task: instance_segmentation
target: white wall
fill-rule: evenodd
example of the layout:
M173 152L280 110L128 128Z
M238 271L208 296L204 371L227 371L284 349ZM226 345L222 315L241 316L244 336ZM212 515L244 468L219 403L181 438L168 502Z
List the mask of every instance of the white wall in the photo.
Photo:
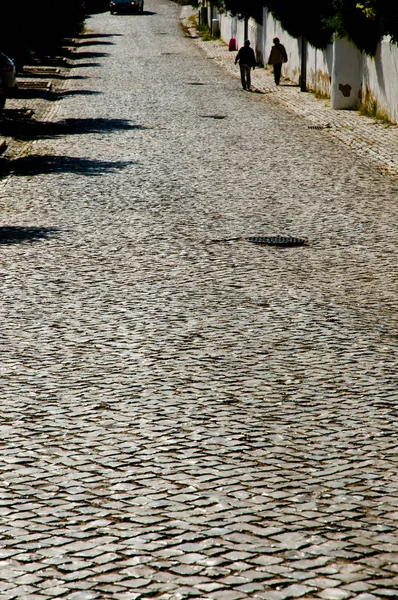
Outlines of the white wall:
M326 96L330 96L331 90L331 84L333 64L333 44L329 44L325 50L318 50L307 44L307 85L309 89L315 90Z
M389 38L385 38L378 46L376 55L374 59L363 55L362 100L368 99L377 101L378 110L386 113L392 122L398 122L398 46L390 44Z
M362 81L362 53L350 42L346 39L335 38L333 45L333 62L332 73L331 96L331 104L333 109L356 109L361 99Z
M344 40L337 40L324 50L318 50L307 44L307 85L309 89L334 97L336 108L356 108L359 99L363 101L376 102L378 110L386 113L392 122L398 122L398 46L391 44L386 37L378 46L377 52L374 58L362 54ZM287 50L289 61L283 65L282 75L288 78L294 83L299 84L301 64L301 42L289 35L265 8L263 15L263 26L250 19L248 25L248 37L260 63L266 64L272 45L272 38L278 37ZM244 21L227 14L220 14L221 37L228 45L230 38L237 38L238 48L244 44ZM339 95L339 86L348 84L356 88L351 97L351 102L343 102ZM350 80L344 81L348 75ZM347 62L349 70L347 75Z
M219 15L220 22L221 38L228 44L230 39L233 38L237 39L238 48L242 46L244 42L244 21L232 16L224 13Z

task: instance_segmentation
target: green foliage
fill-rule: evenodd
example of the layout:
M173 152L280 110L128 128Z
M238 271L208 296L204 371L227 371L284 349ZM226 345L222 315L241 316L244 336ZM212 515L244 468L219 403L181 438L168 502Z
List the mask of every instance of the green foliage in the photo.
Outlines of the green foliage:
M263 8L265 4L263 0L217 0L212 4L218 6L220 10L226 10L230 12L235 15L239 15L239 18L252 17L261 23L262 19Z
M359 107L359 113L363 115L374 119L378 122L385 125L393 125L388 115L385 111L380 110L376 99L369 97L365 97Z
M333 33L333 28L327 23L333 14L333 9L332 0L323 0L315 4L313 0L302 0L299 2L296 0L264 0L219 0L217 6L241 17L253 17L261 23L263 10L264 6L268 8L276 19L280 21L283 28L291 35L297 38L303 35L313 45L318 48L325 48L330 41Z
M371 55L375 54L377 43L383 35L391 36L392 43L398 43L398 0L215 0L214 4L222 10L227 10L240 17L253 17L261 22L262 8L267 7L276 19L280 21L283 28L293 37L297 38L302 36L312 45L317 48L323 49L331 40L333 33L349 39L361 50Z
M212 41L217 39L219 39L214 36L213 36L209 27L205 24L201 24L197 26L198 31L200 32L202 41Z
M329 21L333 14L333 0L323 0L316 3L312 0L302 0L298 2L295 0L285 0L283 3L278 0L269 0L265 3L274 17L280 21L283 28L291 35L296 38L302 36L312 45L317 48L324 49L331 40L332 35L334 31Z
M330 20L330 23L340 37L346 37L353 42L356 47L370 55L375 55L377 44L383 34L380 21L369 7L362 4L355 0L335 0L335 13Z
M365 14L366 18L374 22L382 33L382 35L386 35L391 36L392 42L398 43L398 2L395 0L363 0L357 3L357 7Z

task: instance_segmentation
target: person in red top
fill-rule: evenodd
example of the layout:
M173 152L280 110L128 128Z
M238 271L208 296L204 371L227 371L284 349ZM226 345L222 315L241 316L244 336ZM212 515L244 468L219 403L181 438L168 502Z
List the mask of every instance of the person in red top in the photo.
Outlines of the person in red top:
M279 85L281 74L281 70L282 64L287 62L288 59L285 47L281 44L279 38L275 37L273 40L274 46L272 47L270 55L268 60L268 64L273 65L275 85Z
M242 87L246 90L251 91L251 81L250 72L252 67L254 71L254 69L256 64L255 55L253 50L250 46L250 41L246 40L243 47L241 47L235 59L235 65L239 61L241 77Z

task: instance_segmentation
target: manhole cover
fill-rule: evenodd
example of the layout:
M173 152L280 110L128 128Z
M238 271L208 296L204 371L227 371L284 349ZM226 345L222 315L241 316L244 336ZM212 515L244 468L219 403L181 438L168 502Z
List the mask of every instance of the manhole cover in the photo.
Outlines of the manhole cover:
M332 128L330 124L326 124L324 125L314 125L308 126L309 129L320 130Z
M202 118L216 119L217 120L225 119L227 117L224 115L201 115Z
M292 237L274 236L260 237L262 236L254 236L250 237L245 237L244 239L249 242L257 244L267 245L288 247L299 246L305 246L309 245L308 240L301 238Z

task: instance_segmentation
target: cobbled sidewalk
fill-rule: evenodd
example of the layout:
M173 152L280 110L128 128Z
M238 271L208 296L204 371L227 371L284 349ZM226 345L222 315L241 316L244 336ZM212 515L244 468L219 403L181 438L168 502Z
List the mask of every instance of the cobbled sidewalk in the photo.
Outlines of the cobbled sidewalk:
M361 115L356 111L338 111L331 109L329 99L317 99L313 93L302 93L297 86L281 81L279 88L274 83L272 71L258 66L252 73L252 87L258 92L269 95L272 100L306 119L311 127L319 128L329 136L339 140L362 156L367 157L376 164L378 168L394 177L398 177L398 124L387 125L376 120ZM181 20L196 42L206 55L223 67L240 82L239 68L233 63L237 52L230 52L227 45L220 40L203 42L196 34L188 17L196 13L189 7L183 7L181 14Z
M7 98L5 109L0 115L0 141L4 146L4 153L1 158L15 158L29 152L29 146L34 148L34 141L25 139L19 135L19 126L21 121L32 119L32 121L50 122L56 114L56 101L62 97L62 93L67 90L69 70L67 66L48 69L44 66L31 66L25 67L23 74L19 74L17 79L21 92L15 97ZM0 187L6 183L4 177L0 182Z

